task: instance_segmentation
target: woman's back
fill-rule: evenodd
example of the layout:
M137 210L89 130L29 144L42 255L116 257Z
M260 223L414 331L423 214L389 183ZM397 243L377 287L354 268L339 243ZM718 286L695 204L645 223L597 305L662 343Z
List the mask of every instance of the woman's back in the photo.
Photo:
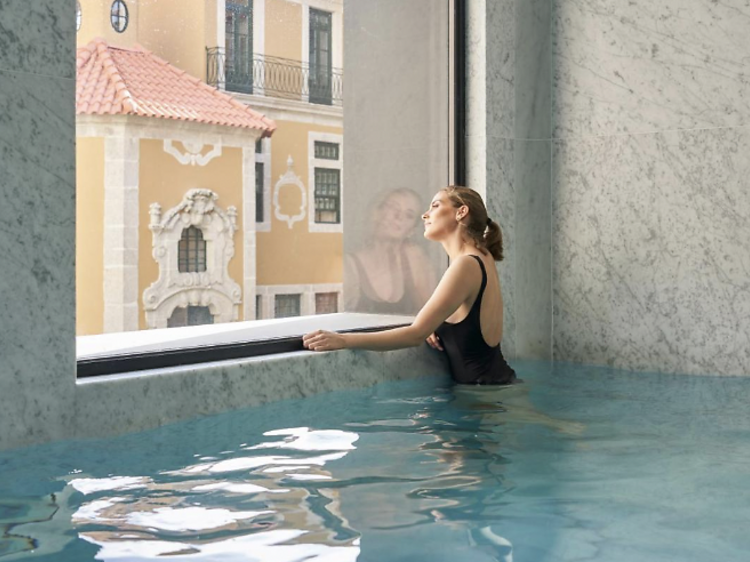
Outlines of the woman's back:
M481 255L471 255L466 258L477 263L482 278L474 296L460 306L456 312L438 327L436 332L448 357L454 379L458 382L466 384L506 384L515 380L515 372L508 365L503 356L499 345L502 335L502 300L498 278L493 263L488 275L487 264ZM470 272L472 279L466 282L475 281L476 275Z

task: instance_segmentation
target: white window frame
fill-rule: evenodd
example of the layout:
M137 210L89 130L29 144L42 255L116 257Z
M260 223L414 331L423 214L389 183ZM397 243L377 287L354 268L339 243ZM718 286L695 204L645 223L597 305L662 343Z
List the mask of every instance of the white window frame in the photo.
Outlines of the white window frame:
M263 218L262 222L256 222L256 232L270 232L272 223L271 218L271 208L272 204L271 195L271 139L266 137L259 140L261 144L261 153L255 152L255 163L261 163L264 165L263 170L264 174L263 181Z
M343 135L310 131L308 135L308 202L308 228L310 233L343 233L344 211L344 183L343 162L344 154ZM316 167L339 170L340 178L340 221L336 224L315 223L315 171ZM339 144L339 160L334 160L315 158L315 141Z

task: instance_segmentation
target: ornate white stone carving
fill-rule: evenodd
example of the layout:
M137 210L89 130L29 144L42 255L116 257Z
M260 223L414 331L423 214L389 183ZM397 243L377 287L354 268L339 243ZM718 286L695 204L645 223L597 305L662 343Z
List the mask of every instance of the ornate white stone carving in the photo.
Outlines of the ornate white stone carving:
M286 173L282 175L274 187L273 198L274 215L279 220L287 223L288 227L291 229L294 223L304 220L306 215L307 197L306 189L300 178L293 172L293 159L289 156L287 162L287 169ZM299 213L293 215L289 215L281 213L280 198L280 190L286 186L290 186L299 190L301 198Z
M186 193L181 203L163 214L159 203L152 203L149 210L152 235L153 256L159 265L159 278L143 292L143 300L147 325L151 328L164 328L176 307L197 306L207 306L217 323L237 320L241 301L241 287L229 276L228 265L235 252L233 236L237 228L237 209L231 206L225 212L215 203L219 196L209 189L192 189ZM178 245L184 229L192 226L200 228L206 243L206 272L180 272L178 268Z
M201 153L205 145L199 142L181 141L186 152L181 152L173 144L172 139L164 139L164 151L173 156L181 164L185 165L200 166L204 166L209 163L212 159L222 154L222 148L220 144L215 144L211 150L205 155Z

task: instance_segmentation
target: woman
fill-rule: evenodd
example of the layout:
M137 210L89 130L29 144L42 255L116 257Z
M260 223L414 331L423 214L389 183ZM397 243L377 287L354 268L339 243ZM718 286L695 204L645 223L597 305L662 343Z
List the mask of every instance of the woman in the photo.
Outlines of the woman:
M452 186L440 191L434 196L427 212L422 215L425 238L442 243L451 263L434 292L410 326L377 332L340 334L321 330L305 335L303 341L306 348L315 351L328 351L346 348L356 348L383 351L419 345L424 340L434 348L447 353L454 381L467 384L507 384L515 381L515 373L502 356L500 347L503 325L503 305L499 280L494 263L503 259L502 238L499 225L488 218L484 203L476 192L466 187Z
M422 204L417 193L407 188L399 188L387 192L381 196L380 201L372 206L372 214L366 234L366 243L355 252L347 255L344 260L346 285L345 298L345 309L349 311L386 314L416 314L434 291L436 282L433 267L424 251L413 239L419 221Z

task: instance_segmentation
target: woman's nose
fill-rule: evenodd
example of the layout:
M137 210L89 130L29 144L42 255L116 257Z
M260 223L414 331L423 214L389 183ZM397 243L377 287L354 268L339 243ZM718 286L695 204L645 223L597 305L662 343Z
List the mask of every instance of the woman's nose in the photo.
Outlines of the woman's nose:
M427 212L423 213L422 218L424 220L426 220L428 217L429 211L425 211Z

